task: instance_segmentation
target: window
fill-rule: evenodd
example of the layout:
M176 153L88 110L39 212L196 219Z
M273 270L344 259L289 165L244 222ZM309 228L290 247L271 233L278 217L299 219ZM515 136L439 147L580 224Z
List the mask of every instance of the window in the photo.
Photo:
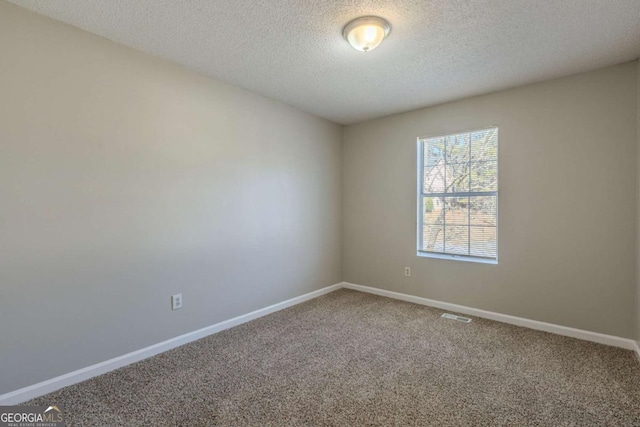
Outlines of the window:
M418 179L419 183L418 198L418 255L434 257L493 263L497 262L498 154L498 128L481 130L428 138L419 138L418 143Z

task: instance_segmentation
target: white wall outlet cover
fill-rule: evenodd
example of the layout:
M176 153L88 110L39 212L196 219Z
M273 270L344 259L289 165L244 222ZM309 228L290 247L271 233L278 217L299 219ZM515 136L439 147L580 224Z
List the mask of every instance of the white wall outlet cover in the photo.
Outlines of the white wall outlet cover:
M182 294L176 294L171 297L171 302L172 310L176 310L182 308L183 301L182 298Z
M405 267L404 272L405 276L410 277L411 275L411 271L410 267Z

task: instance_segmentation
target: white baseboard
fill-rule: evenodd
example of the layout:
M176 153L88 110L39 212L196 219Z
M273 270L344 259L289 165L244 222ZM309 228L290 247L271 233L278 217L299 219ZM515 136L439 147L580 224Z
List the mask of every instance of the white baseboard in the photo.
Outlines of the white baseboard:
M634 350L640 360L640 344L634 340L537 321L435 300L350 283L342 282L221 322L94 365L77 370L42 382L0 395L0 405L14 405L52 392L145 359L188 343L275 312L321 296L339 289L345 288L428 306L440 309L488 319L598 343L627 349Z
M127 354L90 366L29 386L4 394L0 395L0 405L14 405L89 379L150 357L202 338L275 312L301 303L342 288L342 282L248 313L174 338L173 338Z
M556 334L636 351L640 357L640 350L636 341L620 337L593 332L509 315L464 306L410 295L386 290L344 282L343 287L345 288L387 297L441 309L515 325Z

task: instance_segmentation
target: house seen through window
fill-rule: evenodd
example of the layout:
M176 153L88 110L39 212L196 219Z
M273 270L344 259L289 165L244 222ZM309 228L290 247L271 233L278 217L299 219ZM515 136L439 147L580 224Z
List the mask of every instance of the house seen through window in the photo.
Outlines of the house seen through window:
M497 262L498 202L498 128L491 128L482 130L459 133L436 137L418 139L419 148L418 241L418 255L492 262Z

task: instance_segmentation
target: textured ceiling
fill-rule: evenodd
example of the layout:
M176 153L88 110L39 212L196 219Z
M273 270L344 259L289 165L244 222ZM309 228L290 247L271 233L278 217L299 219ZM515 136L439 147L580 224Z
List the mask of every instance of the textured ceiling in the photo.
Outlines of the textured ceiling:
M10 0L16 4L123 44L178 63L216 78L342 124L347 124L506 88L589 70L634 59L640 56L640 0L341 0L54 0ZM350 19L372 13L386 18L393 24L390 36L378 49L365 54L352 49L341 37L341 29Z

